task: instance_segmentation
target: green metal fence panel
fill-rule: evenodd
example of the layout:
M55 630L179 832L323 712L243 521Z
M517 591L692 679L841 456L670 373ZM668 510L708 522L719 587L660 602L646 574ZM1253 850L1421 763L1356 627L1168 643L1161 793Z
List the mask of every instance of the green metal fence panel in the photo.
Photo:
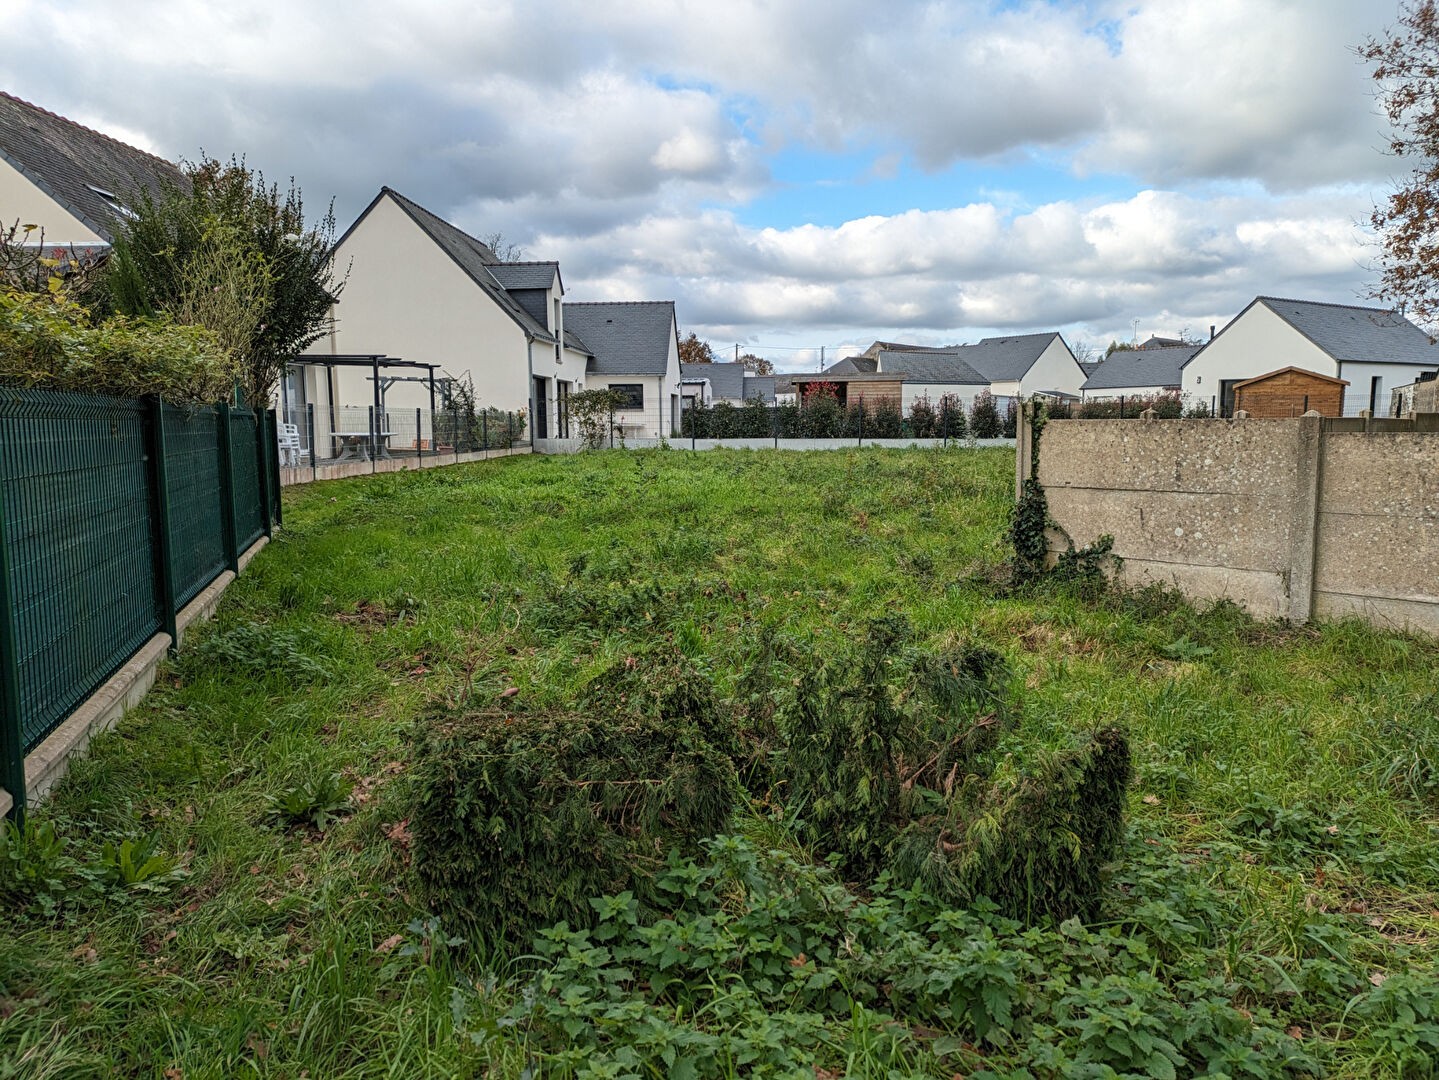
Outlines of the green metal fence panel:
M260 465L257 449L257 413L247 409L232 409L230 418L231 432L231 455L237 548L242 553L264 534L263 489L260 479Z
M217 417L215 409L184 409L166 406L164 413L171 528L172 567L178 605L183 608L227 567L222 521L220 463L217 448Z
M139 402L0 388L0 483L18 672L21 731L24 748L29 751L162 627L155 583L151 523L152 496L145 454L144 410Z

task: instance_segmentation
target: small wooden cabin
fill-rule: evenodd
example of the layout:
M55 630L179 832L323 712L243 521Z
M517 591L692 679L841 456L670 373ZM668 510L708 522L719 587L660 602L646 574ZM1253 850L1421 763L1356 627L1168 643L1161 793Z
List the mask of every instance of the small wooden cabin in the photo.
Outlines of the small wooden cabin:
M1292 366L1276 370L1235 384L1233 388L1235 410L1245 410L1250 417L1266 419L1298 417L1308 411L1318 411L1322 416L1340 417L1343 413L1344 393L1349 381Z

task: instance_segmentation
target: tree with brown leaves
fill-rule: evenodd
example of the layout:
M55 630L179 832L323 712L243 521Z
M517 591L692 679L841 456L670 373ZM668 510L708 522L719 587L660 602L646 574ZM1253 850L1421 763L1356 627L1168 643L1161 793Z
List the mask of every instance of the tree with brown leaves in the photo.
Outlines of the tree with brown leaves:
M681 363L689 364L715 363L716 359L713 349L708 342L698 339L697 334L692 331L678 342L679 358Z
M1388 146L1390 153L1413 165L1409 174L1370 217L1381 241L1381 279L1370 295L1396 307L1425 325L1439 324L1439 11L1434 0L1407 0L1400 7L1398 25L1379 37L1371 37L1357 49L1359 56L1371 65L1381 107L1392 125Z

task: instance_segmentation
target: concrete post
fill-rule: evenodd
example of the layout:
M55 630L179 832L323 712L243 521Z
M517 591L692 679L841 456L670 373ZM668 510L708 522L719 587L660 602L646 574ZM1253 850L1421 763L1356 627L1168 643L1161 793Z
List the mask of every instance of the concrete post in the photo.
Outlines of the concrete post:
M1143 422L1154 422L1157 418L1157 412L1151 407L1141 411L1139 419Z
M1017 503L1022 493L1024 481L1030 476L1033 449L1032 426L1033 411L1036 406L1033 402L1025 402L1022 406L1016 431L1016 464L1015 497Z
M1311 410L1300 417L1296 437L1296 486L1291 519L1286 618L1293 624L1304 624L1312 616L1319 509L1320 476L1323 438L1321 413Z

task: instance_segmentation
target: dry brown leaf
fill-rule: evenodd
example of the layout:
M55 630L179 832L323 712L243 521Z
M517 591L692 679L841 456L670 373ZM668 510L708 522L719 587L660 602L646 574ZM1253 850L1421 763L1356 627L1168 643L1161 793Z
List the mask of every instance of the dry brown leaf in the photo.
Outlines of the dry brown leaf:
M1388 977L1386 973L1373 971L1368 978L1370 983L1377 987L1383 984Z
M1142 798L1142 802L1148 805L1159 805L1161 801L1157 795L1151 794L1147 794Z
M390 952L404 940L403 935L398 933L392 935L384 940L376 947L375 952L382 954L386 954Z

